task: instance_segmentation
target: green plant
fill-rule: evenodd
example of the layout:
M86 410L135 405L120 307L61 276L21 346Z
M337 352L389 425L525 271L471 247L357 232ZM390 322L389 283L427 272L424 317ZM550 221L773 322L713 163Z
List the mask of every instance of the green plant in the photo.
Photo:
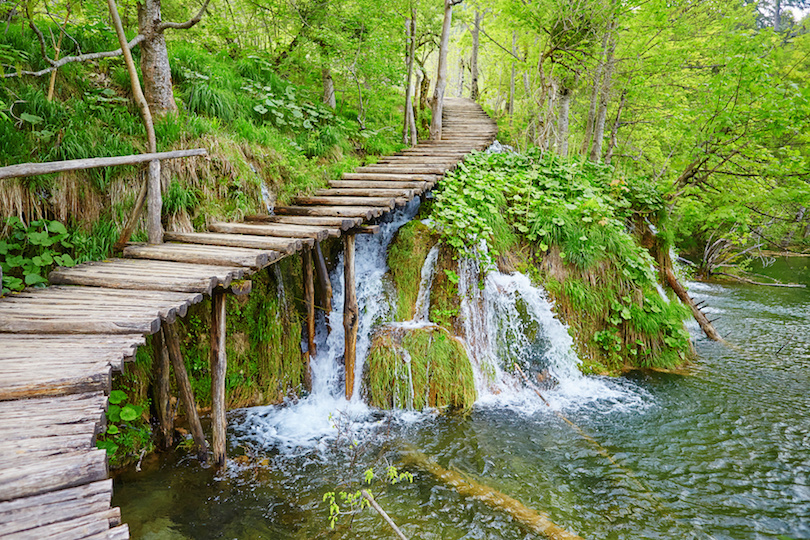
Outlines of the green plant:
M119 389L111 391L109 398L109 405L106 415L108 424L105 432L96 443L97 447L106 450L114 468L123 465L126 461L135 457L142 451L148 452L152 450L151 429L147 421L143 420L144 406L126 402L131 400L125 391Z
M57 221L36 220L26 226L18 217L10 217L5 222L10 231L8 237L0 242L0 254L3 258L0 263L3 273L2 286L3 293L22 290L27 286L43 285L47 283L47 273L54 265L71 266L75 264L73 258L63 251L73 246L68 239L68 232L65 226Z

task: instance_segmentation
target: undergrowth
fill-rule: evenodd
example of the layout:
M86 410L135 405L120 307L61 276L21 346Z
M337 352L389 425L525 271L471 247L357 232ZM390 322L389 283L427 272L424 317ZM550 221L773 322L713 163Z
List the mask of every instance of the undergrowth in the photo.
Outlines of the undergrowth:
M671 241L666 231L663 199L649 180L626 176L610 167L576 159L563 160L535 149L525 153L475 154L443 180L431 216L444 241L461 253L476 253L493 268L496 263L522 252L528 252L528 264L540 270L535 277L544 284L556 302L558 313L573 327L584 371L615 373L627 367L671 367L685 362L692 352L689 337L681 322L689 313L679 303L660 296L657 287L656 259L668 260L640 246L643 228L657 231L656 250L668 251Z

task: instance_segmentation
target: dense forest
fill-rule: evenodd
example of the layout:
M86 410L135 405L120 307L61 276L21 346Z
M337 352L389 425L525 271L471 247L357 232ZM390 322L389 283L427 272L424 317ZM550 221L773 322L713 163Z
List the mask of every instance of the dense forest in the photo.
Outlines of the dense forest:
M316 1L216 2L189 7L178 3L4 2L0 60L4 82L0 91L0 164L122 155L150 150L207 147L211 157L173 166L163 173L167 226L190 227L216 217L240 214L263 207L262 184L269 193L269 203L315 185L368 157L396 149L414 136L431 136L431 110L442 93L475 98L499 121L501 141L522 150L533 146L560 156L609 164L620 177L645 175L664 193L676 246L696 263L702 276L724 271L762 250L803 249L810 237L810 215L807 210L810 41L802 2L623 2L582 0L577 2L465 1L324 2ZM6 222L4 231L32 232L42 220L58 220L66 225L73 260L82 261L108 254L134 204L142 172L131 166L2 182L0 214L21 219ZM139 72L155 128L155 141L147 136L110 14L116 9ZM23 275L6 267L6 289L37 282L33 267Z

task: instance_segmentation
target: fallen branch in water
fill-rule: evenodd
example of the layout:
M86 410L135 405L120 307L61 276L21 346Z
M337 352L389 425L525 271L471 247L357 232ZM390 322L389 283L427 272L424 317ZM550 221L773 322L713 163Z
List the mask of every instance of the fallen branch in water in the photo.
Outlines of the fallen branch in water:
M692 309L693 316L707 337L718 342L725 343L725 341L720 335L695 303L684 288L679 282L670 268L666 268L664 274L668 284L682 302Z
M757 282L743 277L730 274L722 272L714 272L714 275L721 275L741 283L754 285L765 286L781 287L792 288L806 288L806 285L802 284L790 283L783 283L777 282L773 283Z
M402 532L390 517L367 490L363 489L361 492L363 496L369 503L374 510L377 511L397 535L402 540L409 540Z
M527 507L517 500L488 486L482 484L456 471L443 468L424 454L413 449L403 455L403 460L407 463L432 474L437 478L456 490L461 495L477 499L490 507L508 514L531 530L552 540L583 540L580 536L569 532L549 520L547 516Z

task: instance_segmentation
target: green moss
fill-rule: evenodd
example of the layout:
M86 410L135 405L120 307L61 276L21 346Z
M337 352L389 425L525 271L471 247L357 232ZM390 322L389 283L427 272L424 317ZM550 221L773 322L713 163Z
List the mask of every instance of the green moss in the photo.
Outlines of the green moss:
M458 266L455 257L456 251L448 245L441 245L437 261L433 284L430 295L430 302L429 315L430 320L438 324L453 333L460 306L460 298L458 292L458 277L456 273Z
M428 253L437 240L435 234L425 225L419 221L413 220L401 228L390 245L388 251L388 265L391 270L391 275L397 290L397 302L396 321L402 321L410 320L414 317L416 304L421 278L421 270Z
M421 410L427 407L444 408L470 408L475 401L476 395L473 372L463 344L439 326L414 329L384 329L375 335L366 365L366 386L369 402L374 406L382 408L410 408Z

